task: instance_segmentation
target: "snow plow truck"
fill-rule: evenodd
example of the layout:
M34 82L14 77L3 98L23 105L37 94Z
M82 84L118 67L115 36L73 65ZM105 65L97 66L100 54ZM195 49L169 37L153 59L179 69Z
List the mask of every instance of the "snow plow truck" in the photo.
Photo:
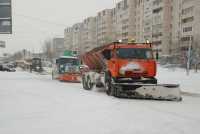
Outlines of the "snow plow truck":
M87 67L86 71L82 75L82 85L85 90L92 90L94 86L99 87L104 87L108 95L123 98L148 99L161 100L178 101L182 101L180 87L178 84L158 84L156 77L157 65L156 61L153 56L152 43L129 43L115 42L104 46L98 47L88 52L81 57L82 61Z

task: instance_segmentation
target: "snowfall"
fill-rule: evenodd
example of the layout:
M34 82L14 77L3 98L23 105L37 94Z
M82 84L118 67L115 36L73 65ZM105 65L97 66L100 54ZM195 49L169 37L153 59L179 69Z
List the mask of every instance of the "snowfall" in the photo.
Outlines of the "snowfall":
M198 73L191 71L188 77L185 70L176 68L171 69L160 67L159 66L157 78L159 79L159 83L179 83L184 94L182 96L184 101L178 102L145 100L123 99L107 96L102 89L95 89L92 91L84 91L81 84L65 83L54 80L51 80L51 75L40 75L27 72L19 71L12 73L0 72L0 134L148 134L200 134L200 72Z

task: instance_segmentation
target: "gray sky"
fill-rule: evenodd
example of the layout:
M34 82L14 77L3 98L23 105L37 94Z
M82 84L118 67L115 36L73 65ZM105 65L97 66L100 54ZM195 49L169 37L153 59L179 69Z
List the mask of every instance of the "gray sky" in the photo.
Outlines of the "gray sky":
M28 50L37 52L41 50L41 47L44 40L55 36L58 37L63 37L64 29L65 27L70 26L75 23L80 22L85 18L91 16L95 16L96 12L106 8L110 8L114 7L114 0L12 0L13 8L13 35L0 35L0 40L5 40L7 44L7 48L2 51L7 52L14 52L20 50L24 48L28 49Z

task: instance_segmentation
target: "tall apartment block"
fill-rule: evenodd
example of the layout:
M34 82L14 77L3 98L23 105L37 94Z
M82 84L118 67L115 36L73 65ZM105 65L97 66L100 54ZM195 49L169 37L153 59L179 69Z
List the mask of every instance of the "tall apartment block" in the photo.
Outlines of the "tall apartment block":
M122 0L116 4L115 10L116 12L116 22L114 23L115 27L116 35L117 35L117 39L120 39L124 41L127 41L131 39L135 39L137 43L138 42L144 42L148 39L149 40L151 40L152 36L152 9L151 5L152 1L148 0Z
M128 41L129 36L128 31L129 33L128 27L129 29L129 15L128 4L127 0L122 0L124 1L121 1L118 3L117 4L114 10L115 10L115 14L116 13L114 17L113 15L113 19L116 21L113 21L113 23L115 31L115 36L116 40Z
M152 32L153 18L152 13L153 15L152 8L153 4L152 0L144 0L143 3L144 1L143 5L144 3L143 10L144 8L143 14L144 12L143 19L143 24L144 22L143 26L143 30L142 33L143 31L144 40L150 40L148 41L152 42Z
M187 52L190 39L192 39L192 46L194 50L200 53L200 25L200 0L122 0L117 3L113 9L106 9L98 12L96 17L90 17L86 19L81 23L76 24L72 27L65 30L65 45L67 45L69 49L77 50L82 53L86 52L97 46L99 46L118 40L128 41L130 39L134 39L138 42L144 42L148 40L153 43L153 48L155 52L159 52L160 55L183 56Z
M83 22L82 35L82 45L80 46L82 51L81 52L82 54L84 50L84 52L87 52L96 47L96 17L90 17L86 18Z
M196 52L200 53L200 1L198 0L181 0L180 6L181 6L180 10L181 8L180 15L181 13L180 20L180 37L181 43L180 48L183 53L188 50L189 43L193 42L192 43L192 47Z
M64 45L64 38L53 38L53 43L52 41L53 45L53 52L55 57L59 57L63 55L65 49L66 49Z
M73 25L72 28L72 33L73 31L72 36L72 46L71 50L73 51L77 51L78 53L82 53L83 50L81 49L83 48L82 45L83 44L82 41L82 33L83 23L77 23Z
M144 39L144 31L143 33L144 27L144 0L135 0L135 9L136 9L135 13L136 11L135 16L135 28L136 36L135 34L136 38L137 43L138 42L142 42L146 41Z
M64 44L67 50L72 50L73 46L73 28L71 27L69 27L65 29L64 32Z
M96 22L96 36L97 46L101 46L105 44L109 43L113 41L113 29L112 31L113 25L113 19L112 14L113 16L113 10L111 9L106 9L97 13Z
M115 34L114 32L115 38L115 40L121 40L126 42L130 39L135 39L137 42L140 38L136 36L140 36L137 34L137 30L139 31L136 26L138 21L138 24L141 19L137 20L136 19L137 16L140 16L136 14L137 8L137 4L138 0L123 0L121 1L117 3L115 9L114 7L115 15L113 21L114 28Z
M161 53L163 55L167 55L171 54L172 36L172 0L153 0L152 11L153 20L152 31L152 41L154 45L154 49Z

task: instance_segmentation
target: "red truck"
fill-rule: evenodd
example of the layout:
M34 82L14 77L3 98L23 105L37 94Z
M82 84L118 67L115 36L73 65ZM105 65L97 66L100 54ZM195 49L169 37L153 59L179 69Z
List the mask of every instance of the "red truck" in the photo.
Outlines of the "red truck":
M91 90L94 86L99 87L105 87L107 94L117 97L125 97L147 99L172 100L181 100L180 90L179 85L173 84L158 84L156 77L157 67L156 61L153 55L152 44L148 43L124 43L116 42L104 46L98 47L85 54L81 58L83 63L88 66L88 71L83 73L82 80L83 88L87 90Z

